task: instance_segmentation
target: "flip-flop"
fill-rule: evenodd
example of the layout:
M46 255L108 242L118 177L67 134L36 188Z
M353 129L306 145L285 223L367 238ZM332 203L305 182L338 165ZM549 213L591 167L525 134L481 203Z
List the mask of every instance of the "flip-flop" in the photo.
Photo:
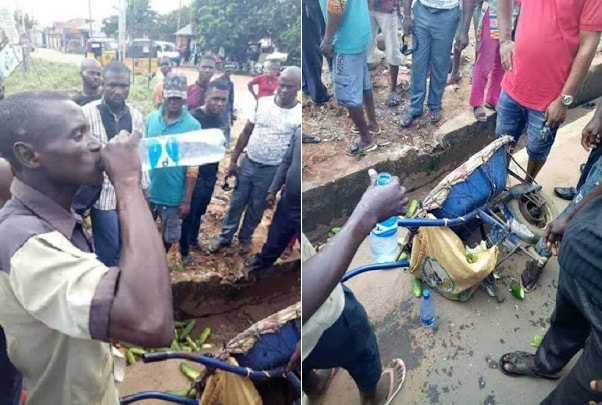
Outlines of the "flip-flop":
M560 378L559 374L552 375L541 373L528 367L526 360L528 357L535 356L531 353L520 351L506 353L500 357L499 364L500 370L506 375L514 377L527 376L552 380L556 380ZM520 371L518 372L512 372L505 369L505 364L511 364Z
M362 148L356 143L352 143L347 149L346 147L345 153L349 156L355 157L366 153L371 152L377 149L378 147L375 143L368 147Z
M483 107L479 106L480 107L474 107L474 115L477 121L480 122L486 122L487 120L487 116L484 110L483 111Z
M391 361L391 362L388 368L387 368L382 372L381 376L387 374L390 376L390 382L389 391L386 402L385 401L384 405L390 405L400 391L405 381L406 373L406 368L405 364L402 359L396 358ZM401 380L396 380L395 372L394 367L398 366L402 369L402 373Z
M484 106L484 107L493 111L497 111L497 106L494 104L489 103L485 103Z
M401 101L398 95L393 93L389 95L389 96L386 103L387 107L393 107L397 106L401 104Z
M378 131L369 130L369 133L372 135L379 135L382 131L382 127L381 129L379 126ZM355 134L359 134L360 132L356 125L353 125L351 129L351 132Z
M534 260L528 262L526 268L521 274L521 285L526 293L534 291L537 286L537 282L539 279L543 271L543 267L538 266L536 261Z

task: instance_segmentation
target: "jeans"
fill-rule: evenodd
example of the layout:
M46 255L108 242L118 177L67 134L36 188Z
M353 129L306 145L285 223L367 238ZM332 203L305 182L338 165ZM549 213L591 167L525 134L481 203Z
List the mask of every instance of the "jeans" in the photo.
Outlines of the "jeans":
M330 95L321 78L322 70L323 56L320 49L320 44L322 37L324 22L322 14L319 8L316 10L307 11L303 10L302 15L302 72L305 90L310 96L314 103L323 103L329 99Z
M317 344L302 364L302 371L304 375L315 369L324 369L340 367L348 371L361 392L370 392L375 388L380 378L382 369L377 341L364 308L347 287L343 286L345 297L345 305L341 315L334 324L324 331Z
M602 393L592 391L589 387L590 380L601 379L600 366L602 362L602 307L600 306L602 295L591 293L591 288L585 289L583 284L592 284L592 280L581 271L571 272L565 270L560 259L561 264L555 308L551 318L551 324L536 352L535 362L538 368L546 373L556 373L563 369L570 360L579 350L583 349L581 356L571 371L561 380L557 386L541 404L546 405L587 404L589 400L602 401ZM596 285L598 292L602 293L602 286Z
M264 165L251 161L246 155L241 165L230 204L225 216L221 234L218 241L225 246L231 244L233 237L237 230L243 213L246 209L243 222L238 235L239 242L242 244L247 244L251 243L252 236L255 230L262 218L266 205L265 199L270 186L278 167L279 166L272 166Z
M117 210L100 210L92 207L90 218L91 218L95 252L100 261L108 267L118 266L119 262L121 247L120 230Z
M205 213L212 197L217 179L218 169L218 163L204 165L199 167L199 176L196 182L191 201L190 210L189 215L182 221L182 232L179 249L180 253L183 257L189 254L189 246L198 244L198 238L200 230L201 218Z
M3 331L0 327L0 405L19 405L20 401L22 386L22 376L10 361L8 357L6 345L6 339Z
M506 91L502 91L499 100L497 108L496 133L497 138L508 134L513 137L516 143L524 132L525 126L527 130L527 153L530 159L535 162L542 162L546 160L555 139L557 128L553 129L549 128L549 131L542 131L546 128L544 118L545 112L530 109L521 105L511 97Z
M260 266L263 268L271 266L280 256L290 243L292 237L296 237L300 242L301 224L301 215L300 198L290 198L285 190L277 207L269 229L267 239L260 252L257 257L261 260Z
M437 10L423 6L420 2L416 2L414 9L414 30L418 43L418 47L412 55L411 84L411 102L408 112L413 116L422 116L426 89L427 76L430 68L430 83L427 104L430 112L441 112L442 99L446 85L450 64L450 55L456 29L460 19L459 7L448 10Z

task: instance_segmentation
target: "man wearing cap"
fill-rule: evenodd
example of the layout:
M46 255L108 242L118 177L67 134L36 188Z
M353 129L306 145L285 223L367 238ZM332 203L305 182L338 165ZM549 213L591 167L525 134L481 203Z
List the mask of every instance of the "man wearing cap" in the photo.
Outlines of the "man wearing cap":
M198 167L163 167L150 170L150 201L154 219L161 217L162 235L165 249L167 253L172 245L180 240L182 220L190 211L190 205L198 171ZM190 114L185 106L187 94L187 79L183 74L171 72L166 75L163 86L163 102L158 109L150 114L146 120L146 137L151 137L178 134L201 129L201 124Z

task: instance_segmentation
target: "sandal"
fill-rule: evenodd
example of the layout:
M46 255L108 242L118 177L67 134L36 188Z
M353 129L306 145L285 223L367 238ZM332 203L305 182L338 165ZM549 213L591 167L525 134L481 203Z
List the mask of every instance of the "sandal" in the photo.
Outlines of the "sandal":
M493 111L497 111L497 106L495 104L489 103L488 102L484 104L485 108L489 109Z
M381 376L389 375L390 381L389 390L386 401L383 405L390 405L393 401L400 391L405 381L406 373L406 367L404 361L398 358L394 358L391 362L387 368L383 370Z
M429 120L431 124L435 124L442 120L442 112L440 111L435 111L437 112L432 112L431 111Z
M388 98L386 103L387 107L393 107L397 106L401 104L401 101L399 97L400 96L395 93L391 93Z
M479 106L478 107L474 107L474 115L475 117L478 122L486 122L487 120L487 115L484 110L483 107Z
M374 143L369 146L364 148L360 147L358 143L352 143L347 149L346 147L345 153L349 156L356 157L354 156L359 156L366 153L371 152L377 149L379 147Z
M377 131L371 130L369 130L369 133L374 136L377 135L378 135L382 132L382 128L379 127ZM356 125L353 125L351 129L351 132L355 134L359 134L360 132Z
M544 374L535 369L530 368L527 363L527 359L534 356L533 354L521 351L511 352L503 354L499 361L499 369L506 375L514 377L521 376L528 376L553 380L557 380L560 376L559 373L555 374ZM504 366L511 363L518 371L515 372L506 370Z
M400 126L403 128L407 128L412 125L413 121L417 118L420 116L417 116L413 115L409 112L406 112L406 113L402 118L400 122Z
M527 265L527 266L521 275L521 284L525 292L529 293L533 291L536 287L539 279L543 270L543 267L538 266L536 261L532 259Z

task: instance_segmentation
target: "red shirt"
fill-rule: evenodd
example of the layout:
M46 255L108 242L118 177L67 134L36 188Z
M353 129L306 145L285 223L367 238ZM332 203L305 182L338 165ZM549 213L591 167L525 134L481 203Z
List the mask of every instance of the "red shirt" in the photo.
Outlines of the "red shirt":
M512 71L506 72L501 87L516 101L525 107L539 111L545 111L551 102L559 96L566 81L579 47L579 31L602 31L602 2L598 0L523 0L517 27Z
M196 82L188 86L187 91L187 99L186 101L188 109L191 112L197 108L203 106L205 101L205 96L206 90L208 85L200 85Z
M251 81L252 85L257 84L258 86L258 98L274 95L276 89L278 84L278 77L268 77L268 75L261 75L253 78Z

